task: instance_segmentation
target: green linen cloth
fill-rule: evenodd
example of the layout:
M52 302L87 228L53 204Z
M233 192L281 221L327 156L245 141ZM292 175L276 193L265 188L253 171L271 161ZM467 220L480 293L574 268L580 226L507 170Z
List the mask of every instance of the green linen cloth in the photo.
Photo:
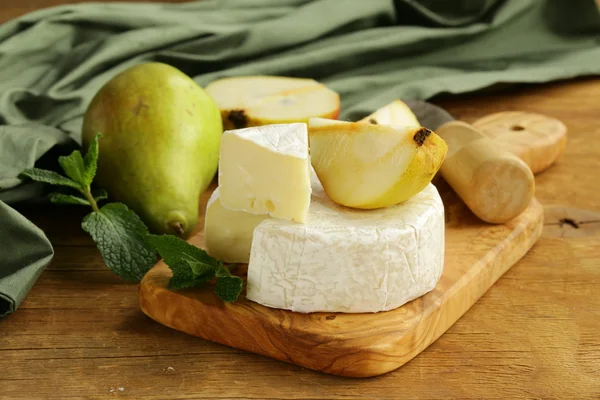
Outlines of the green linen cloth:
M0 26L0 200L8 204L41 199L46 187L21 180L18 175L24 168L40 164L49 151L70 143L79 145L82 115L95 92L115 74L135 64L151 60L171 64L191 76L202 86L220 77L255 74L313 77L340 93L342 101L341 119L356 119L395 99L426 99L440 93L465 93L507 83L542 82L600 73L600 16L595 0L552 1L535 0L206 0L180 4L122 3L96 3L61 6L34 12ZM44 235L5 204L0 203L0 298L9 304L0 308L10 311L17 306L52 256Z
M32 286L37 278L52 258L54 253L51 244L42 231L11 207L0 200L0 241L1 245L0 262L0 317L13 312Z

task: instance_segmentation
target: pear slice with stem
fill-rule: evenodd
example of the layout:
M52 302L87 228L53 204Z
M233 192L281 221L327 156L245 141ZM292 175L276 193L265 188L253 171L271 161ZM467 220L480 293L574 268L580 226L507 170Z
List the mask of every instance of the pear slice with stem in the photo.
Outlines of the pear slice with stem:
M407 200L421 191L429 184L439 169L446 155L448 147L444 140L433 132L420 126L414 127L377 125L355 122L346 122L312 117L309 121L309 142L312 165L327 195L336 203L349 207L361 209L374 209L390 206Z
M214 100L220 109L225 130L237 129L255 126L300 122L307 123L311 117L319 117L337 119L340 111L340 99L338 94L324 85L312 79L271 76L244 76L238 77L223 78L210 83L205 90Z

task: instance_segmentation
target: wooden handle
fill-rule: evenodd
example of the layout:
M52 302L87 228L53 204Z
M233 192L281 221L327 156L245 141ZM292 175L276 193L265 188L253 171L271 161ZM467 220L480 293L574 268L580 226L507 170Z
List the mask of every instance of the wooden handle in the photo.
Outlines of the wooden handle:
M483 134L491 138L505 150L514 154L523 160L530 168L534 174L542 172L554 163L562 153L566 145L567 133L567 127L559 120L540 114L516 111L511 111L492 114L482 118L473 123L473 126Z
M527 164L513 154L502 149L493 141L467 123L456 121L452 121L441 126L435 132L448 143L448 152L440 170L443 177L477 217L489 223L504 223L514 218L523 212L531 202L534 192L534 176Z

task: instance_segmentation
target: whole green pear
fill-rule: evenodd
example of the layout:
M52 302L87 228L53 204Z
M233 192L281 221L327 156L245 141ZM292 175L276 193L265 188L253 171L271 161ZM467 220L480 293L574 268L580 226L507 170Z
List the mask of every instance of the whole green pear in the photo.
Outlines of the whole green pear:
M131 67L115 76L100 89L89 105L84 117L82 136L85 149L96 134L100 132L98 169L95 182L109 193L111 200L123 202L138 214L152 232L170 234L187 237L197 223L200 194L208 188L217 171L222 129L222 121L220 111L210 96L188 76L172 66L155 62L149 62Z

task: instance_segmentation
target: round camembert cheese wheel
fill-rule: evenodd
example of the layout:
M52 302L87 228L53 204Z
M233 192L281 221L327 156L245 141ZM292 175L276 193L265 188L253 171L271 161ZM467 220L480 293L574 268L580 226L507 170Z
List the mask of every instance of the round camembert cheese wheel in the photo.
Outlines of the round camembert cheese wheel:
M422 191L402 204L375 210L356 210L340 206L329 199L318 182L313 181L313 191L309 214L305 224L273 218L264 220L254 229L248 269L247 298L266 306L304 313L317 312L338 312L355 313L389 311L433 290L442 273L444 261L444 208L439 193L432 183Z

